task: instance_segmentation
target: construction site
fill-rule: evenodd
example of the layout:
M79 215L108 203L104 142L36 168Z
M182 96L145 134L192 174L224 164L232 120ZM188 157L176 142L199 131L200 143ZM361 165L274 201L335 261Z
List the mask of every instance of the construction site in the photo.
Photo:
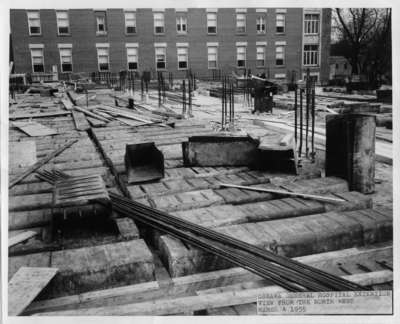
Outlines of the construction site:
M168 71L134 71L81 73L57 79L37 78L20 73L10 75L9 119L8 250L8 316L255 315L260 312L257 298L262 295L284 292L389 291L393 290L393 174L392 103L374 93L335 91L317 81L312 68L305 68L294 80L285 80L247 70L233 71L218 69L206 72L189 69L182 75ZM379 305L371 304L369 310L374 315Z

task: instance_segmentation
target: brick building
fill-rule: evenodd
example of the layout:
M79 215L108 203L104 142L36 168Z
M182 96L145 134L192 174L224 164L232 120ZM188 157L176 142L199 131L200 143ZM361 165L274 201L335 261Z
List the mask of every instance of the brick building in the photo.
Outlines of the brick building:
M329 79L329 53L331 26L331 9L305 8L260 8L236 9L228 8L212 9L190 8L188 9L129 9L11 10L11 26L12 48L16 73L50 73L55 70L61 73L76 73L100 71L117 72L123 70L136 70L140 72L145 70L174 72L174 76L183 76L189 68L200 77L210 75L213 69L220 69L228 73L235 71L240 74L245 68L255 73L264 73L271 78L290 80L294 76L299 79L309 67L312 74L323 83Z

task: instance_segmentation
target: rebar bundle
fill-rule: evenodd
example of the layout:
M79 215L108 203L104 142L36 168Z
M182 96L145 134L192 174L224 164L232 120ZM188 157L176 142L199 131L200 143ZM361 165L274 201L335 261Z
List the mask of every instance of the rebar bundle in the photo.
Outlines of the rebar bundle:
M201 249L209 253L216 255L265 279L290 291L342 291L369 290L364 287L323 271L283 256L280 256L256 246L215 231L134 201L114 193L109 193L113 210L126 217L132 218L142 224L173 236ZM65 173L58 171L38 171L39 177L44 180L54 184L57 179L68 177Z
M295 112L294 117L294 128L295 140L298 145L298 151L299 163L301 163L301 158L303 154L303 143L305 146L305 157L310 158L311 162L315 162L315 149L314 145L315 127L315 83L311 77L309 69L307 69L306 76L305 85L299 86L295 85L295 104L294 108ZM297 142L298 138L300 142Z
M222 111L221 126L221 130L234 130L234 85L232 81L226 76L222 77L221 94Z

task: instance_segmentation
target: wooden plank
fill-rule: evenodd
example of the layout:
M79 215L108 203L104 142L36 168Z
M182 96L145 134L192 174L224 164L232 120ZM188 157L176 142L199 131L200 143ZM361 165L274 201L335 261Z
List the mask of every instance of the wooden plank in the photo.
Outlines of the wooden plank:
M74 109L85 114L86 115L93 118L98 119L104 122L109 122L109 120L101 116L91 112L85 108L77 106L74 106Z
M98 316L139 315L164 315L182 313L188 313L205 309L246 304L255 302L258 296L265 294L270 294L287 291L279 286L267 286L258 288L248 289L237 291L230 291L208 294L200 294L196 296L190 296L164 299L130 304L73 310L60 311L36 314L43 316L74 315L83 316L94 315ZM348 276L343 276L343 278L362 285L370 285L385 282L389 282L393 280L393 273L387 270Z
M61 101L64 106L67 110L72 110L73 108L73 104L67 96L66 98L62 98Z
M269 189L256 187L243 186L237 185L220 183L220 187L224 187L241 189L260 192L265 192L274 194L291 196L318 200L320 201L336 203L341 202L346 202L346 200L338 198L334 198L332 197L307 194L297 192L293 192L282 190Z
M21 267L10 280L8 286L8 312L9 316L16 316L22 313L22 312L44 288L55 275L59 269L55 268L41 268Z
M9 248L20 243L25 241L37 235L37 232L33 231L25 231L14 235L16 236L9 237L8 242L8 246Z
M18 122L13 122L12 124L13 126L18 128L28 135L32 137L39 136L48 136L58 134L57 130L52 129L41 124L33 121L23 122L25 121L22 121Z
M47 312L64 309L73 309L94 307L141 302L147 300L153 300L175 296L193 294L197 291L226 286L233 285L244 282L256 281L262 278L242 268L231 268L229 269L213 271L173 278L172 279L173 284L167 289L159 289L158 284L150 282L146 284L138 284L117 288L113 288L46 300L35 302L27 309L26 313ZM336 267L337 262L341 262L345 266L353 260L361 261L367 259L388 260L392 254L392 246L368 249L362 248L354 248L300 257L294 259L301 262L329 272Z
M89 122L91 126L96 127L101 127L106 125L108 123L101 120L99 120L95 118L90 117L86 117L87 121Z
M80 112L74 111L72 111L72 114L74 121L76 129L80 131L85 131L89 129L90 127L90 126L84 114Z
M11 188L22 180L41 167L52 159L60 154L65 150L70 147L79 140L75 139L68 142L67 143L56 150L50 153L42 159L37 162L32 166L30 167L21 174L9 182L9 189Z
M36 113L28 114L30 113L24 114L10 114L8 118L12 120L17 119L36 118L50 117L54 117L58 116L67 115L71 114L71 111L58 111L60 112L44 113Z

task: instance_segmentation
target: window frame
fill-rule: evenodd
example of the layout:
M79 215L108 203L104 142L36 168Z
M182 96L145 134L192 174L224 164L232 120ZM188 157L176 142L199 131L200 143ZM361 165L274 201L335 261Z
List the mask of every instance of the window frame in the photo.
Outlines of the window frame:
M239 68L246 68L247 64L247 46L243 45L240 45L236 46L236 67ZM244 54L244 65L242 66L239 65L239 54ZM243 53L239 53L239 49L242 49L240 48L244 48L244 52Z
M126 11L124 12L125 30L125 34L128 35L135 35L137 32L137 27L136 12L134 11ZM128 15L131 14L133 15L133 18L127 18L127 14ZM128 29L129 28L134 28L134 30L133 32L129 32ZM129 21L133 21L133 25L128 24Z
M239 34L246 34L247 30L246 26L247 22L247 20L246 13L236 13L236 33ZM239 22L244 22L244 26L240 27L239 24ZM240 28L243 28L243 30L238 29ZM241 18L239 20L239 17L243 17Z
M182 15L182 14L176 17L176 30L178 34L187 34L188 30L188 28L187 15ZM184 32L182 26L185 26L185 30ZM179 25L181 30L178 30L178 27ZM183 24L183 20L185 21Z
M73 71L72 51L72 47L66 47L64 48L59 48L60 64L62 74L63 73L72 73ZM71 60L70 66L71 64L71 70L69 71L64 71L63 64L63 62L62 57L65 57L65 54L64 56L62 55L62 51L66 51L64 50L69 50L70 52L70 62Z
M212 69L218 69L218 46L207 46L207 63L208 69L214 70ZM210 55L215 55L215 63L215 67L210 67L210 62L214 62L209 60ZM215 53L210 53L210 49L215 49Z
M69 11L67 10L56 10L57 31L57 33L58 36L63 36L70 35L70 26L69 15ZM68 30L69 31L60 33L60 27L62 28L60 25L60 20L66 20L67 22L67 27L66 27ZM68 18L59 18L58 14L60 13L66 13L67 17Z
M127 70L130 71L138 71L139 67L139 50L137 46L126 46L127 64ZM129 66L129 63L136 63L136 67L135 69L131 69ZM129 50L130 50L133 49L137 52L136 53L135 55L129 54ZM129 57L131 57L134 56L136 57L136 61L134 61L130 62Z
M319 35L320 31L320 14L318 13L306 13L304 16L304 34L307 35ZM307 16L316 16L319 18L315 19L306 19ZM313 30L316 29L316 31Z
M286 62L285 51L285 46L283 45L277 45L275 49L275 66L280 67L284 67ZM282 55L282 58L279 58L280 59L282 60L282 64L277 64L278 62L278 53ZM282 52L278 51L278 48L282 48Z
M31 59L32 71L34 74L37 73L45 73L44 55L44 47L36 47L34 48L30 48ZM34 61L34 57L32 52L36 50L40 50L42 54L41 57L43 69L43 71L35 71L34 65L35 67Z
M266 15L264 14L262 15L257 15L256 20L256 30L257 34L266 34ZM262 30L262 26L264 26L264 30ZM260 30L259 31L258 26L260 26ZM260 19L260 23L259 21Z
M153 30L155 35L161 35L165 34L165 16L164 12L154 12L153 15L153 20L154 30ZM162 21L162 26L158 26L156 25L156 21ZM157 14L158 15L161 15L162 19L156 19ZM162 28L162 32L157 32L157 28Z
M259 68L265 68L266 64L266 46L264 45L256 45L256 67ZM260 48L262 49L263 59L263 64L261 65L259 65L259 61L258 56L259 52L258 49Z
M156 71L160 71L168 69L167 68L167 54L166 47L162 46L156 46L155 49L155 63ZM162 49L164 53L161 55L164 55L164 66L163 68L159 68L158 66L157 55L159 55L161 54L157 54L157 49Z
M177 66L178 70L188 70L189 68L189 48L186 46L181 46L177 47ZM179 66L179 63L185 61L180 61L179 58L180 55L185 55L186 57L186 67L183 68ZM180 50L185 50L186 53L184 54L180 54L179 51Z
M29 10L27 12L28 28L29 36L40 36L42 35L41 22L40 14L40 10ZM32 26L32 20L36 20L40 23L38 23L39 32L37 33L32 33L31 30L32 27L38 27L36 26ZM28 16L31 14L34 14L37 13L38 17L39 18L33 18Z
M303 49L303 66L319 66L319 45L317 44L304 44ZM306 46L310 46L310 47L314 46L316 47L316 51L315 49L306 50ZM315 59L315 63L314 64L313 59Z
M109 72L110 70L110 54L109 47L104 47L101 46L97 47L97 55L98 71L101 72ZM104 50L102 49L107 50L107 70L106 70L100 68L100 64L104 64L105 63L100 63L99 57L100 59L99 50ZM104 56L106 55L101 55Z
M207 34L210 35L216 35L218 31L218 27L217 29L218 23L218 17L216 12L207 12ZM210 23L210 22L215 21L215 26L211 26ZM215 28L215 32L210 32L210 28ZM211 19L209 18L213 16L215 16L215 19Z
M277 13L276 16L276 23L275 30L276 34L285 34L286 30L286 15L283 13ZM283 26L279 26L278 23L279 22L283 22ZM283 28L283 30L282 31L278 31L278 28Z
M108 30L107 26L107 22L106 11L97 11L95 12L96 26L96 35L98 36L107 35ZM104 24L103 22L104 28L104 29L102 32L99 28L100 24L99 23L99 18L103 18L104 20Z

